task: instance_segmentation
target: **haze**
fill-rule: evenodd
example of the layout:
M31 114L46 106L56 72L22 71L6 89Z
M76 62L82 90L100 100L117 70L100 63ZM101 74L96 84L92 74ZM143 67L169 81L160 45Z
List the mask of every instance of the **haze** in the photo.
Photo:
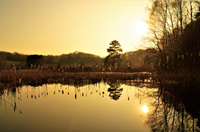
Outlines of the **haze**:
M17 52L25 54L36 54L49 55L47 54L55 55L66 54L71 52L78 51L104 56L108 54L106 50L108 48L111 41L116 39L121 45L124 52L135 50L137 50L138 45L141 35L144 34L147 28L143 21L145 14L145 8L148 4L148 0L58 0L20 0L1 0L0 4L1 8L1 21L1 36L0 51Z

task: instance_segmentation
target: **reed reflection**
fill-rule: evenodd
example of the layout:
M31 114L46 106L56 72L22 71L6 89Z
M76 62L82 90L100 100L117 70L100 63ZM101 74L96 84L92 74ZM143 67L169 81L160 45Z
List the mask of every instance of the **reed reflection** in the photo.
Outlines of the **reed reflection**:
M21 114L22 114L22 110L17 108L17 99L21 101L22 101L20 92L21 90L21 88L16 88L18 89L14 88L10 88L12 89L1 89L0 92L0 102L1 106L3 101L5 108L5 113L7 113L7 106L10 107L12 107L14 112L16 112L16 111L20 113ZM18 94L19 97L17 98L16 94Z
M169 132L173 131L192 132L200 131L200 101L199 103L200 98L199 93L200 95L200 87L195 85L191 85L185 86L178 84L167 84L169 85L164 85L160 86L159 90L157 91L149 89L145 92L140 92L140 94L139 98L141 98L143 102L148 102L151 109L148 113L148 117L146 121L144 122L150 127L153 132L157 132L164 131Z

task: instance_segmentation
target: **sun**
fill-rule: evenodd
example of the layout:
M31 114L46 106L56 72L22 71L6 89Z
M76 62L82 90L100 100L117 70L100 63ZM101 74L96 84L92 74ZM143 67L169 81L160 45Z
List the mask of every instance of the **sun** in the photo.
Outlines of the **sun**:
M145 114L146 113L149 111L147 106L145 104L142 108L142 110Z
M139 35L143 35L147 32L148 26L146 23L141 20L139 20L136 24L136 28L137 32Z

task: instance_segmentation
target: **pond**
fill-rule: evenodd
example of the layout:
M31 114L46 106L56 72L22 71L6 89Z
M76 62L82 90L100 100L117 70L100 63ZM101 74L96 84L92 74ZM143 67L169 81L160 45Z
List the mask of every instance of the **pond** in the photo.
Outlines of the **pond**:
M199 130L198 121L199 118L191 114L179 101L176 107L171 98L175 96L168 91L164 92L158 88L154 87L148 88L148 86L135 86L130 83L122 84L117 81L114 82L103 82L95 84L81 84L77 85L71 84L67 85L57 84L46 84L36 87L27 85L19 87L15 90L6 89L1 91L0 96L0 131L3 132L46 132L100 132L132 132L134 131L139 132L162 131L162 129L169 131L177 130L184 131L186 130L195 131Z

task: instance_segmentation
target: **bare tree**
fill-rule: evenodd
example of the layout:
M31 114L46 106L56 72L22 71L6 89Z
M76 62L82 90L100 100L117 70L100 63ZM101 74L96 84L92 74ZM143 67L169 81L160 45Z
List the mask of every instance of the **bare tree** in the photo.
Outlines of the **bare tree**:
M168 61L167 56L172 58L175 60L177 60L179 54L185 55L186 54L188 49L185 45L186 44L183 40L188 39L192 44L193 42L193 34L190 34L193 32L194 26L195 17L194 17L198 10L197 9L198 5L200 2L193 0L186 1L184 0L152 0L151 8L150 6L146 8L148 12L148 17L146 20L147 24L149 25L148 34L144 39L144 44L148 47L154 47L158 51L159 59L160 57L160 61L159 63L161 67L166 68L167 68L167 65ZM189 27L191 31L190 32L186 31L186 27Z

